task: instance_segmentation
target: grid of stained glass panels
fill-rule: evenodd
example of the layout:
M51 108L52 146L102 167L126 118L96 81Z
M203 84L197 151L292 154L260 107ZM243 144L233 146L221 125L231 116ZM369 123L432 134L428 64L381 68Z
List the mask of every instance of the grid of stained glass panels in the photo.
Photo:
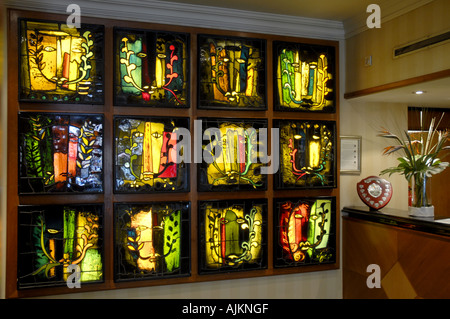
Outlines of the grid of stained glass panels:
M19 119L19 192L25 194L33 194L59 192L72 193L97 193L103 191L103 115L58 114L48 113L20 112Z
M198 38L199 69L198 74L198 108L223 109L241 109L262 110L266 109L266 41L261 39L225 37L208 35L199 35Z
M100 282L104 281L103 238L103 205L40 205L38 206L19 206L18 225L18 277L17 281L19 289L43 287L66 286L68 282L75 284L77 275L80 286L87 283Z
M324 264L336 262L336 206L334 197L327 197L305 198L300 197L292 199L274 199L274 267L291 267Z
M115 62L114 89L115 104L125 106L135 105L140 106L173 107L189 107L189 34L157 31L114 28Z
M190 158L190 145L189 118L139 117L124 117L118 116L114 121L115 135L114 139L115 143L115 191L119 193L178 192L189 190L188 165Z
M336 127L334 121L294 120L274 120L274 127L279 128L279 136L280 168L274 179L274 184L276 189L336 188Z
M274 41L273 45L274 67L274 102L275 110L299 111L310 112L334 112L336 108L335 91L335 80L336 74L335 65L335 48L330 46Z
M19 97L20 101L32 101L49 103L94 104L102 104L104 99L104 57L104 27L100 25L89 25L83 24L78 28L72 28L63 23L36 20L20 19L20 42Z
M199 236L200 242L199 261L199 274L208 274L248 270L265 269L267 266L267 235L266 231L267 223L267 199L238 200L234 200L208 201L201 201L198 203L199 211Z
M18 101L30 108L28 102L39 102L39 112L18 112L19 196L30 197L32 203L42 203L40 195L75 193L74 201L84 204L44 204L18 207L18 248L17 283L19 289L64 286L73 278L72 266L79 267L81 284L104 282L103 235L103 194L106 184L118 197L110 202L113 230L113 279L117 282L164 279L191 276L191 262L197 263L194 269L201 275L268 269L268 246L273 252L273 267L279 268L336 263L336 201L334 197L302 197L274 200L270 208L265 194L269 180L263 168L267 167L269 118L274 117L273 127L279 129L279 150L271 146L272 153L279 152L280 167L273 180L274 190L298 190L336 187L336 122L317 119L282 119L273 111L297 111L323 113L334 113L336 109L336 66L334 46L272 41L273 109L268 111L266 54L268 40L261 38L198 34L195 40L197 61L191 62L191 33L117 27L113 27L112 37L105 39L103 25L83 24L77 29L60 22L26 19L18 19L19 37ZM110 84L113 108L94 107L93 114L78 114L67 108L67 104L104 105L104 84ZM190 193L190 166L192 149L197 173L195 195L174 193ZM104 152L112 155L112 185L104 179ZM111 79L105 79L104 67L105 40L111 55ZM191 197L197 200L197 225L191 226ZM191 261L191 228L197 233L195 252L199 260ZM190 111L191 77L195 82L197 106ZM156 108L172 108L181 116L160 115ZM236 118L235 110L265 111L256 117L250 112ZM235 192L251 191L259 199L244 199ZM201 129L190 131L190 121L194 119ZM168 200L152 198L156 193L166 193ZM224 193L215 200L203 192ZM190 65L197 65L196 75L192 76ZM132 115L135 105L143 111ZM95 202L85 203L84 198L95 198ZM55 203L54 197L48 196L50 203ZM105 203L112 199L105 195Z
M115 277L117 281L128 280L157 279L184 276L190 276L190 202L170 202L158 203L115 204Z
M210 118L200 118L202 125L203 138L202 157L202 162L198 167L198 177L199 181L198 186L198 191L222 191L245 190L264 190L267 186L267 175L261 173L261 167L266 164L261 162L261 154L267 147L267 138L262 138L262 130L267 130L267 120L263 119L232 119Z

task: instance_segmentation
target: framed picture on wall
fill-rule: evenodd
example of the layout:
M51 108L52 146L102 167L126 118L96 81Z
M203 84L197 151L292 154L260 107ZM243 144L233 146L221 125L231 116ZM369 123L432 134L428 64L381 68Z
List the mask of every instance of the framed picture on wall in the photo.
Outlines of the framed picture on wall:
M277 111L288 111L321 112L334 113L336 108L336 74L335 47L322 45L274 41L273 43L274 97L274 109Z
M198 109L207 109L246 110L267 110L266 93L266 40L261 39L217 36L213 35L198 35Z

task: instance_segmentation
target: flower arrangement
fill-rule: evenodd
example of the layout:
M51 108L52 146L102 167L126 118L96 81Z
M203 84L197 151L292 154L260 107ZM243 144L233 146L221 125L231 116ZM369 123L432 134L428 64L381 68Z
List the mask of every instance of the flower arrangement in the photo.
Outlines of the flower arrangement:
M449 138L449 133L448 129L441 131L437 129L443 118L445 113L443 113L436 125L436 117L433 117L427 130L423 130L423 125L421 131L412 133L404 132L405 137L394 134L385 128L380 132L379 136L397 141L395 145L387 146L383 151L383 155L388 155L398 152L402 152L404 156L398 157L399 165L385 169L380 172L381 175L398 173L405 176L408 182L412 185L413 197L411 205L414 207L427 207L432 205L428 198L427 189L428 179L433 175L440 173L447 168L449 162L443 162L440 157L442 151L450 149L450 146L445 145Z

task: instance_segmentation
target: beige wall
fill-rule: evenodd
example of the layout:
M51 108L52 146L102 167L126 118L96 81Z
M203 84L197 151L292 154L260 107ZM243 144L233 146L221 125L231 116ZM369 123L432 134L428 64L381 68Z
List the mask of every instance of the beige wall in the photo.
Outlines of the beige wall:
M340 135L356 135L362 137L361 175L341 175L340 182L340 201L341 207L350 206L365 206L358 196L356 190L356 185L360 180L369 176L379 176L386 179L392 184L393 192L393 196L386 208L400 209L404 210L408 210L408 194L407 189L408 185L404 177L399 175L393 175L390 177L387 175L380 176L380 171L388 167L397 165L397 156L393 155L389 156L383 156L382 151L389 141L377 136L379 130L383 127L387 128L396 132L401 132L407 129L407 105L394 103L372 103L357 101L346 101L341 105L340 120Z
M392 20L382 23L380 29L369 29L350 38L346 41L348 55L347 56L346 92L352 92L419 76L444 70L450 69L450 61L449 57L450 47L450 42L443 44L394 59L393 51L396 47L421 40L426 37L445 32L450 30L450 21L449 17L450 5L450 0L436 0ZM364 58L371 55L373 64L369 67L364 66ZM381 13L383 18L383 7Z

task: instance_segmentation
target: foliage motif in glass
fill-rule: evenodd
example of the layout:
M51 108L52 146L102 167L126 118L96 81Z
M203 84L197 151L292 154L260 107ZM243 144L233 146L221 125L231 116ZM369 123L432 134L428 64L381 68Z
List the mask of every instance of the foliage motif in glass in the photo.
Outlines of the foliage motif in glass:
M265 69L266 41L261 39L241 38L201 35L198 37L199 67L199 108L250 109L266 109L266 78Z
M199 273L214 273L256 269L262 269L266 267L266 233L267 211L267 200L228 200L224 201L199 201L200 237L201 242Z
M336 187L336 165L335 161L336 141L336 133L335 122L331 121L304 121L274 120L274 126L280 128L280 168L274 180L276 189L299 188L332 188Z
M199 178L198 191L207 191L244 190L262 190L266 189L267 176L259 171L264 164L261 162L259 157L261 150L266 148L267 140L261 138L260 129L267 129L267 120L229 119L222 119L202 118L203 136L203 160L199 167Z
M80 28L72 28L63 23L21 19L20 24L20 86L20 100L27 101L70 103L99 104L103 103L103 77L104 68L103 53L104 27L100 25L88 25L82 24Z
M116 249L115 274L116 280L133 280L157 278L164 278L178 276L186 276L190 274L190 262L189 258L190 232L189 226L190 202L170 202L168 203L121 204L115 205L115 229L116 233L115 242Z
M275 95L275 109L279 110L302 111L331 112L335 112L335 48L330 46L283 42L274 41L274 72L276 72L274 87Z
M170 192L189 191L188 178L188 156L190 145L190 137L186 134L189 127L189 119L185 118L139 117L115 117L115 192Z
M168 32L115 28L116 67L115 72L115 104L120 105L141 105L161 107L188 107L189 87L189 33L174 33Z
M81 285L84 283L103 282L103 210L102 205L50 205L46 206L19 206L18 229L18 288L54 287L53 286L67 285L68 280L72 282L73 276L69 278L74 273L72 267L79 267L80 275L79 280Z
M19 182L19 193L80 192L103 192L103 115L88 115L21 112L19 116L19 167L20 171Z
M291 267L317 264L334 263L336 259L335 216L335 201L333 197L319 197L317 198L275 199L275 208L274 215L276 219L275 230L276 245L274 247L274 263L275 267Z

